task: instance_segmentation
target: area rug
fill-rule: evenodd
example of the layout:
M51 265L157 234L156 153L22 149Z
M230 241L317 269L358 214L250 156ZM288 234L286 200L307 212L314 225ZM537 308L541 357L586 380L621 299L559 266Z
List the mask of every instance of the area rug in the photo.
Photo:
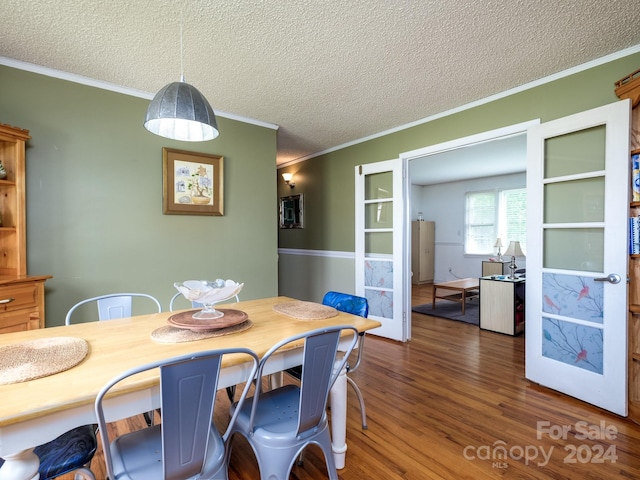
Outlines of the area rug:
M461 314L461 304L456 302L444 301L437 301L435 310L432 309L432 304L430 303L412 307L412 311L418 313L445 318L451 320L463 322L475 325L479 325L479 302L477 298L469 299L465 302L465 314Z

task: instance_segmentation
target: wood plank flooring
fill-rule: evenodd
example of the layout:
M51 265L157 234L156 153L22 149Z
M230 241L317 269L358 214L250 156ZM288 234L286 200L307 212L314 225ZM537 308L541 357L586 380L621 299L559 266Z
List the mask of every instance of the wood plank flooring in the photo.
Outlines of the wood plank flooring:
M512 337L480 330L476 326L419 314L412 314L413 339L404 344L368 336L365 345L365 360L353 377L363 391L367 409L369 430L361 430L357 399L349 387L346 467L338 472L340 480L447 479L587 479L640 478L640 426L625 419L579 401L533 384L524 378L524 336ZM257 464L248 443L238 437L234 442L229 479L259 479ZM310 446L305 455L304 466L294 466L290 479L297 480L327 478L324 461L318 449ZM413 287L413 305L431 302L431 285ZM120 432L140 427L140 416L128 421L119 422L111 427ZM98 479L105 479L102 452L95 456L92 467ZM224 412L215 417L216 424L223 426L227 418ZM221 403L229 402L221 395Z

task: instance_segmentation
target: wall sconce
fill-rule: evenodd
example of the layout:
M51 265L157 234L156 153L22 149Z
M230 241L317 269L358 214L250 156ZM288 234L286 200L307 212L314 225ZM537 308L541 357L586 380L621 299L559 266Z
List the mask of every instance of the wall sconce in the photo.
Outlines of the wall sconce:
M291 173L283 173L282 176L286 184L289 185L290 188L294 188L296 183L292 182L293 174Z

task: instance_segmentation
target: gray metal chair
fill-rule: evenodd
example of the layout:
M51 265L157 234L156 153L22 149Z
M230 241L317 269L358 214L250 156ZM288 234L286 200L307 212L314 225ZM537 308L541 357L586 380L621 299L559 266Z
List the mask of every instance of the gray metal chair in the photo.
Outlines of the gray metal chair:
M65 319L65 325L71 325L73 315L81 306L95 302L98 310L98 320L101 321L130 317L132 314L132 306L133 298L141 298L150 300L155 306L158 312L163 311L160 302L153 296L143 293L112 293L98 296L86 299L79 302L72 306L67 313ZM144 416L148 426L154 424L154 412L146 412Z
M106 320L129 317L132 315L132 301L134 297L147 298L156 305L158 313L162 311L161 303L154 297L150 295L142 293L112 293L98 296L86 299L79 302L69 309L65 318L65 324L70 326L72 317L75 311L83 305L94 302L97 304L99 320Z
M323 296L322 304L333 307L340 311L356 315L367 318L369 310L367 298L340 292L330 291ZM364 349L365 332L360 332L355 362L352 364L348 361L346 366L347 372L347 382L354 390L360 405L362 429L364 430L368 428L364 399L360 389L349 373L356 371L362 360ZM301 375L301 367L295 367L287 370L286 373L299 380ZM303 462L301 458L299 463Z
M310 444L317 444L324 453L329 478L337 480L338 476L332 452L330 435L326 412L326 407L329 391L347 362L348 357L358 341L358 330L350 326L338 326L315 330L288 338L274 345L261 359L258 371L255 394L242 405L232 404L231 414L237 417L230 434L239 433L245 437L256 455L262 480L287 479L298 455ZM273 354L282 348L300 340L304 341L301 385L287 385L263 392L261 380L265 366ZM346 348L340 347L345 353L341 359L337 359L338 348L343 330L352 335Z
M178 292L171 298L169 305L169 311L174 311L175 303L181 296L186 304L187 300L182 293ZM235 393L236 389L235 386L229 386L226 390L229 399L232 403L235 397ZM194 301L190 302L192 308L202 308L205 306L202 304ZM235 295L233 298L235 299L235 302L239 302L239 296Z
M204 351L149 363L125 372L109 381L99 392L95 401L95 407L108 477L113 480L144 480L203 478L224 480L228 479L227 458L227 441L235 422L235 414L222 435L212 423L219 377L223 355L242 354L249 360L251 365L249 378L238 401L241 409L258 367L258 356L247 348L227 349ZM160 369L160 391L163 416L162 424L152 426L110 439L106 425L109 406L104 407L105 396L122 380L153 369Z

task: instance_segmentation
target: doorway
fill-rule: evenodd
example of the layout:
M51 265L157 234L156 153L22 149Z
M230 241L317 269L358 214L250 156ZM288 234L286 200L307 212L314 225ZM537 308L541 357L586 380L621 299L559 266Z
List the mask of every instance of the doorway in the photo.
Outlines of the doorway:
M420 211L427 221L429 215L418 201L422 196L420 192L425 185L439 186L450 194L452 185L460 185L460 189L469 187L469 182L475 182L473 190L491 189L492 179L500 178L513 184L526 182L526 132L529 127L539 124L539 119L462 138L400 154L407 175L405 179L405 251L411 252L411 221L417 219ZM434 277L436 281L454 280L458 278L479 277L482 256L464 256L464 192L457 207L459 220L449 213L454 206L449 202L438 203L432 207L454 220L446 222L442 221L436 222L436 257ZM405 271L409 278L404 280L406 285L411 285L411 259L408 254L405 259ZM403 300L406 311L411 312L411 287L405 293ZM435 202L439 198L437 194L431 197Z

